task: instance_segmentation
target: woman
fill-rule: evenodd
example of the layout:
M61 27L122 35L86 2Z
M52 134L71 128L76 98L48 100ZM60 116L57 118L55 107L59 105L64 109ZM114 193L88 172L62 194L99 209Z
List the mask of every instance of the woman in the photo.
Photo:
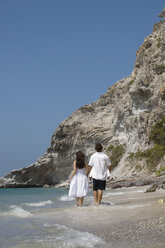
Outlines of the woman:
M85 157L83 153L80 151L79 150L76 154L76 161L74 161L73 166L73 170L69 179L68 180L69 184L70 182L69 196L74 197L76 197L77 202L77 206L82 206L83 202L84 196L86 196L89 190L88 179L88 165L86 161L85 162Z

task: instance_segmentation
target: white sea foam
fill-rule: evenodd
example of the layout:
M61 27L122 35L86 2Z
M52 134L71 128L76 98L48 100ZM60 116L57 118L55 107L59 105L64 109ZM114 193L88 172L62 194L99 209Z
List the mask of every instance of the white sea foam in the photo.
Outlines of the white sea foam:
M104 196L117 196L124 195L124 192L112 192L108 193L105 193Z
M128 209L134 209L132 208L142 207L151 206L151 204L138 204L140 205L135 205L127 206Z
M24 205L32 207L37 207L44 206L54 203L50 200L46 201L43 201L35 203L24 203Z
M60 201L71 201L75 199L76 198L71 197L67 195L62 196L60 197Z
M11 205L10 208L10 210L5 212L2 212L1 215L4 216L11 216L24 218L32 216L32 214L30 212L26 211L20 207L16 205Z
M151 206L151 204L140 204L138 205L131 205L127 206L119 205L115 205L115 209L119 208L119 209L123 208L121 209L132 209L140 207L144 207Z
M141 190L137 190L128 192L129 193L134 193L132 194L137 193L144 193L146 191L143 189L139 189Z
M45 238L43 241L39 241L42 243L44 242L45 246L43 247L47 247L66 248L74 248L79 247L90 248L94 248L96 244L97 245L104 245L105 248L106 246L106 245L104 241L100 238L93 234L86 232L81 232L72 228L67 227L63 225L53 224L55 225L44 224L44 227L53 229L51 228L55 228L56 230L57 231L53 234L46 237ZM58 231L58 236L57 234Z
M130 194L141 193L142 193L146 190L142 189L139 189L141 190L127 191L122 192L124 191L113 192L109 192L104 194L104 196L117 196Z

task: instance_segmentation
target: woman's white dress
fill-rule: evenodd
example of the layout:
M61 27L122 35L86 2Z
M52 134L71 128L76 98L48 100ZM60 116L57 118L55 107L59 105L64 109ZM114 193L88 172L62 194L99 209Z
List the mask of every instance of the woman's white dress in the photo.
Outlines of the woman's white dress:
M74 197L82 197L86 196L89 190L88 178L85 173L85 170L83 169L77 169L76 173L72 178L70 183L69 196Z

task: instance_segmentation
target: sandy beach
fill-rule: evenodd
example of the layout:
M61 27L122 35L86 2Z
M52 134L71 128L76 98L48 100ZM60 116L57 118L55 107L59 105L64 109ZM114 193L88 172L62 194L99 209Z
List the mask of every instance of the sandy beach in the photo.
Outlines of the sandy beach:
M92 195L84 200L84 207L79 207L73 206L61 209L49 209L49 211L40 210L35 212L35 218L40 218L51 221L52 223L57 223L82 232L87 232L95 235L101 239L102 242L95 247L130 248L165 248L165 190L158 190L152 193L144 193L148 186L144 186L142 187L135 187L112 190L111 189L107 189L103 197L102 204L99 206L94 206Z

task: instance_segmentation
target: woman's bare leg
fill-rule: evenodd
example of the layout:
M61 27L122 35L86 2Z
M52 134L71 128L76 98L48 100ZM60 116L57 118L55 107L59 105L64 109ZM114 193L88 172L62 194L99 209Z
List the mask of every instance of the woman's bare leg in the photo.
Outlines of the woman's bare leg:
M79 197L76 197L77 206L79 206Z
M84 197L80 197L79 200L79 206L82 206Z

